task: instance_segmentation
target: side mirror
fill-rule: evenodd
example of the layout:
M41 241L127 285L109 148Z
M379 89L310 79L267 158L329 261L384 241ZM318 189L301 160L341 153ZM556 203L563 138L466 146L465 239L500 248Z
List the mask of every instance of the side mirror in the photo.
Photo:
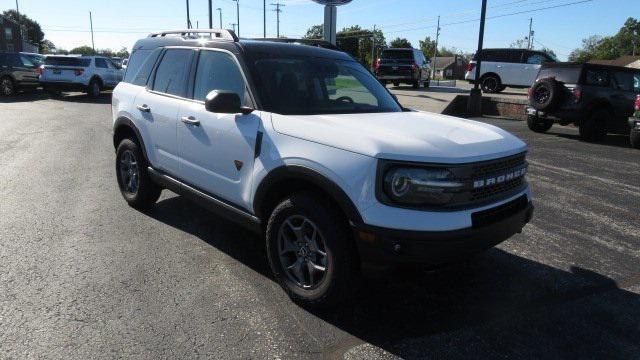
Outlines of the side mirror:
M241 106L241 101L239 95L235 92L224 90L213 90L206 95L205 104L206 111L217 113L225 113L230 114L241 113L245 115L251 113L253 109L245 106Z

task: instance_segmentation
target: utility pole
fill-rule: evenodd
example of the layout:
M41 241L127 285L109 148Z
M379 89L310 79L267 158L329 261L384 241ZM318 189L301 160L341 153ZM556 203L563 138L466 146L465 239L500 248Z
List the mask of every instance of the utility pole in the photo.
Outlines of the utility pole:
M208 0L208 7L209 25L209 29L212 29L213 27L213 15L212 0Z
M433 64L432 69L432 77L435 81L436 71L436 64L438 48L438 44L440 32L441 29L439 23L440 25L440 16L438 16L437 29L435 46L434 51L434 56L432 64Z
M233 26L232 27L233 32L235 33L236 31L236 25L238 24L234 23L230 23L229 25Z
M186 0L186 6L187 24L187 28L190 29L191 29L190 13L189 6L189 0Z
M531 49L533 44L533 40L532 21L534 19L530 18L529 29L529 33L527 38L528 40L528 45L527 49Z
M222 9L221 8L217 8L216 10L218 10L219 14L219 19L220 29L223 29L222 11Z
M275 3L272 3L271 5L276 7L277 8L272 11L275 11L277 15L277 38L280 38L280 30L279 32L280 24L280 13L282 12L281 7L285 6L285 5L279 2Z
M263 37L266 38L266 0L263 0Z
M371 63L371 67L373 73L375 70L375 44L375 37L376 27L375 23L373 27L372 38L372 48Z
M239 38L240 36L240 28L239 11L239 0L231 0L236 2L237 14L237 22L236 20L237 28L237 33L236 33Z
M90 18L90 26L91 32L92 48L95 54L94 34L93 29L92 19L92 15L91 11L89 12Z
M481 51L483 47L484 32L486 16L487 0L482 0L481 15L479 32L478 47L476 54L477 54L474 88L471 90L467 106L467 112L471 115L482 115L482 97L480 89L479 90L482 60Z

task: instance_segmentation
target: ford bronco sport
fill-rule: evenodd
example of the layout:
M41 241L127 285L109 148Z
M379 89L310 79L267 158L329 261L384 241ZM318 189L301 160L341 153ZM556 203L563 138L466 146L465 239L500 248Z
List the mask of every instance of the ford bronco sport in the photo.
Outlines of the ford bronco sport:
M308 306L329 306L348 298L356 287L361 262L443 264L462 259L491 247L519 232L532 216L531 191L525 179L527 147L521 140L491 125L437 114L405 110L369 72L346 53L310 46L238 39L233 32L225 30L181 30L153 34L135 43L124 80L115 88L112 99L116 178L123 197L134 208L152 207L163 189L169 189L265 237L268 259L275 278L293 299Z
M626 135L630 134L630 124L628 120L633 113L636 96L640 93L640 70L629 68L592 64L564 63L549 63L543 65L529 93L530 106L527 107L528 125L531 130L537 132L547 132L555 123L562 125L574 124L579 127L579 133L584 140L591 141L601 140L608 133L622 134Z

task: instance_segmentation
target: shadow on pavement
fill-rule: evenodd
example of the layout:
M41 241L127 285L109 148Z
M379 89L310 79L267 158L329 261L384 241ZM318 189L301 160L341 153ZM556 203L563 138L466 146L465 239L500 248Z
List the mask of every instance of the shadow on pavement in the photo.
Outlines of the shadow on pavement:
M600 145L616 147L631 148L629 135L624 135L608 134L603 140L592 143L595 145ZM583 141L578 134L570 134L551 131L547 131L546 135L555 136L562 138L569 139L577 141Z
M640 354L640 295L623 289L612 279L594 272L576 267L564 271L495 248L467 263L433 271L414 269L371 270L366 272L366 287L354 305L324 312L310 311L313 315L365 342L404 358L635 358ZM147 215L164 223L196 236L271 280L262 239L199 208L179 196L160 201ZM331 347L332 353L340 354L356 345L350 340ZM627 280L621 286L628 287L640 283L640 277ZM526 235L519 235L510 241L526 241ZM296 306L290 303L281 306Z
M40 90L30 90L21 92L13 96L7 97L0 97L0 103L17 103L37 101L48 100L54 100L81 103L110 104L111 102L111 92L102 92L99 97L93 98L84 93L74 92L67 93L63 92L57 95L52 95Z

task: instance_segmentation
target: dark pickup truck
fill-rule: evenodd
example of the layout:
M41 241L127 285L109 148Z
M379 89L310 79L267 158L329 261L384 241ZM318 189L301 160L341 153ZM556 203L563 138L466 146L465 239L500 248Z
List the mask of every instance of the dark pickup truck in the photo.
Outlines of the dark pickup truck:
M529 105L526 110L528 117L528 125L531 130L537 132L546 132L554 123L562 125L574 124L579 127L580 136L587 141L599 141L608 133L630 135L630 123L629 118L633 113L635 99L640 92L640 69L591 64L565 63L549 63L542 65L536 80L529 91Z

